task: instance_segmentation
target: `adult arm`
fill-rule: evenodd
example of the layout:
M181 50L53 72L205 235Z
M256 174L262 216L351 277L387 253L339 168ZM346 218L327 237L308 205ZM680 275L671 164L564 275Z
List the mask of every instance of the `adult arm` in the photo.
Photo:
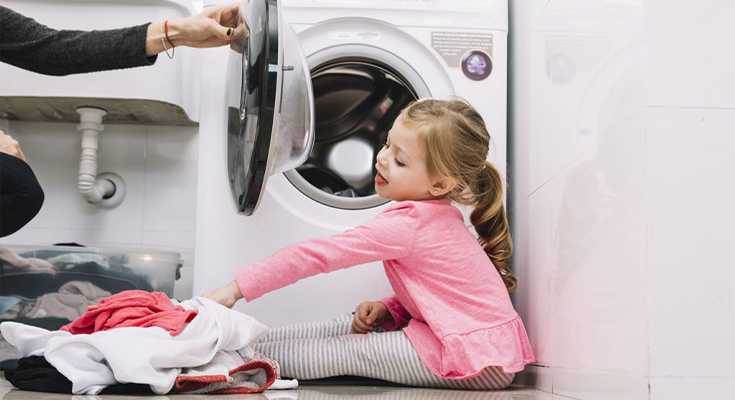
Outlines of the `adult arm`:
M42 74L59 76L71 74L151 65L156 61L156 56L150 57L146 56L146 39L149 24L111 30L95 31L55 30L5 7L0 6L0 61L28 70Z
M48 75L64 75L151 65L156 61L158 53L164 51L164 45L161 39L162 22L150 23L119 29L89 31L67 30L56 30L48 27L5 7L0 6L0 60L24 69ZM229 43L234 36L233 31L237 28L241 28L238 17L239 3L232 3L208 8L201 13L188 17L169 20L167 24L168 32L167 48L185 46L201 48L221 46Z

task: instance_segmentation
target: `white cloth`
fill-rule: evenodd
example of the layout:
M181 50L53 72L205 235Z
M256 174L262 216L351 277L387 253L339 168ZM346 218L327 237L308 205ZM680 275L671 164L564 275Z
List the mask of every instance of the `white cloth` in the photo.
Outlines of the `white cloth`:
M298 380L296 379L288 379L286 380L282 379L278 379L274 381L274 383L270 386L269 386L267 390L277 390L290 389L294 389L298 387Z
M142 328L136 327L119 328L86 335L73 335L64 331L52 331L13 322L0 323L0 331L5 339L16 347L23 357L43 354L49 363L72 382L72 393L77 394L97 394L108 385L118 383L131 383L148 384L156 394L165 394L171 390L178 375L187 368L195 368L210 363L216 358L223 368L233 369L243 363L240 354L253 354L250 345L268 332L267 327L248 315L234 311L205 298L197 297L180 303L186 310L195 309L199 314L176 336L171 336L166 329L155 327Z

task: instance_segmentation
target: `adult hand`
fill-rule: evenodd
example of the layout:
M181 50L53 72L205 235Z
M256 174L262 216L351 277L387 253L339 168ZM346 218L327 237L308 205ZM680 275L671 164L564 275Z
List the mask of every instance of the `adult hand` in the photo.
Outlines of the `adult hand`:
M172 20L169 21L169 36L172 42L176 46L186 46L200 48L216 47L225 45L229 43L234 35L235 28L238 28L242 23L239 19L239 2L209 7L199 14L185 18ZM178 35L171 31L174 30L178 31Z
M17 141L9 135L0 130L0 152L6 153L21 159L21 160L26 161L25 157Z
M358 334L365 334L373 331L375 327L383 323L387 319L392 318L387 308L383 303L371 301L366 301L359 304L356 308L352 324L352 332Z
M231 283L221 288L210 291L203 294L202 297L207 298L226 307L232 308L237 301L243 297L235 281L232 281Z
M151 56L164 51L161 35L166 35L167 48L185 46L199 48L205 48L222 46L231 43L236 34L246 29L239 16L239 2L208 7L201 13L188 17L168 20L163 28L160 23L153 23L148 26L146 45L146 55ZM168 35L165 34L167 26Z

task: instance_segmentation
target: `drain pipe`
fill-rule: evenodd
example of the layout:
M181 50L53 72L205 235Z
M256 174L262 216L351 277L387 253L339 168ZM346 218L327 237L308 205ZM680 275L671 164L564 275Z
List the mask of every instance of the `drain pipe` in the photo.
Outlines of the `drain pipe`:
M124 182L121 177L113 173L105 173L97 176L97 154L99 133L103 131L102 118L107 114L105 110L92 107L82 107L75 109L80 115L80 123L76 128L82 134L81 143L82 152L79 166L78 189L88 203L107 208L111 208L120 204L124 197Z

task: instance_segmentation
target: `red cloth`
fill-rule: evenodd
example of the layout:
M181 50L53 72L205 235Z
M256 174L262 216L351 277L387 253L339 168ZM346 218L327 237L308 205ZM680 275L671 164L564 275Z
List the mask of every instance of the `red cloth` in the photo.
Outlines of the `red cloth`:
M229 371L229 376L219 375L209 375L199 376L179 375L176 379L172 392L182 393L203 394L203 393L214 394L255 393L262 392L272 385L276 379L276 373L272 365L265 361L251 361Z
M194 310L186 310L180 306L174 306L166 294L161 292L148 292L137 290L130 290L121 292L101 300L97 306L89 306L87 312L76 320L59 329L74 334L89 334L121 327L161 327L169 330L171 336L176 336L181 332L185 324L191 321L198 313Z

